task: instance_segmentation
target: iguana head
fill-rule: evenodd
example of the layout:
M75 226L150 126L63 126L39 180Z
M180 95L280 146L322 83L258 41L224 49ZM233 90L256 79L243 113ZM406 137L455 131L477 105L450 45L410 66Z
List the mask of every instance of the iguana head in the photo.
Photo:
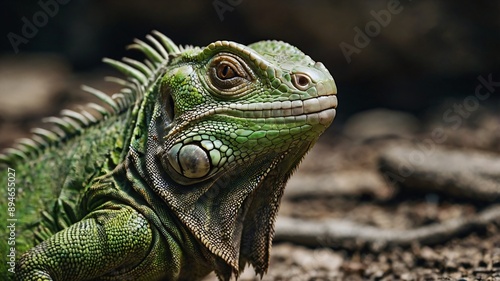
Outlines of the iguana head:
M158 87L155 109L149 122L148 137L145 154L145 164L149 180L154 190L190 231L209 251L227 264L226 268L217 268L218 275L237 274L248 263L252 264L258 273L264 273L267 269L274 222L286 181L305 154L334 119L337 103L336 86L332 77L323 64L316 62L295 47L280 41L264 41L247 46L225 41L218 41L203 48L187 48L172 56Z

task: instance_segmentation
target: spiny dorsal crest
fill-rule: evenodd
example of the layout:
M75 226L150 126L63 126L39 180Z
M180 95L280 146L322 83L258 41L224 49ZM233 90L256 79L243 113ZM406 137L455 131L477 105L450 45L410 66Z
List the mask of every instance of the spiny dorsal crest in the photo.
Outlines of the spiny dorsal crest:
M123 87L119 92L109 96L100 90L84 85L81 89L96 97L107 107L94 103L90 103L76 111L66 109L61 111L60 116L46 118L42 121L53 124L51 129L36 128L31 130L32 137L18 140L12 148L5 149L0 156L0 163L10 163L18 160L27 159L31 156L40 154L44 149L79 134L86 128L96 124L110 116L120 114L136 104L141 102L145 93L151 89L158 76L162 74L171 57L180 54L184 48L176 46L168 37L155 30L150 34L146 36L148 43L136 38L133 44L129 45L126 49L137 49L146 56L143 62L125 57L120 61L104 58L103 61L126 75L126 79L114 77L106 77L104 80L118 84ZM89 111L94 111L97 115L93 114Z

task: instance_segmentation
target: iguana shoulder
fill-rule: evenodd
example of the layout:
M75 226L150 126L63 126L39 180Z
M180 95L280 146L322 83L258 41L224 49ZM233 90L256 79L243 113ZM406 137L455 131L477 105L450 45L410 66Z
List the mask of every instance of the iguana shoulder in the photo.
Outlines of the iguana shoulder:
M31 137L18 140L14 146L5 150L0 156L0 179L5 183L9 174L15 181L15 187L9 196L3 188L0 200L3 206L11 203L13 212L1 212L0 217L4 222L10 219L17 219L15 247L18 256L55 233L80 220L86 213L79 205L85 190L93 179L110 171L123 162L128 151L132 133L144 95L155 87L155 82L163 72L168 62L168 58L181 50L160 32L153 31L152 35L147 36L148 43L138 40L128 47L146 55L143 63L126 57L121 61L105 58L105 62L124 74L127 78L108 77L109 82L116 83L123 87L120 91L111 96L89 86L82 86L83 90L96 97L101 103L89 103L77 111L65 109L57 116L46 118L49 128L33 128ZM2 252L7 252L9 246L2 243Z
M131 136L143 96L155 86L155 81L163 72L168 62L167 50L173 53L181 51L161 33L154 31L152 36L148 34L150 44L137 40L130 47L146 55L145 63L127 58L118 61L107 58L103 60L125 74L126 80L113 77L107 79L122 86L121 91L111 96L88 86L82 86L83 90L98 98L102 103L91 103L83 107L79 112L65 109L60 116L45 118L53 126L46 129L34 128L32 137L19 140L13 147L5 150L4 154L0 154L0 164L3 173L7 167L14 169L18 184L16 190L16 217L21 218L23 223L19 225L20 229L27 227L31 230L33 226L44 219L40 211L47 210L44 217L59 220L56 224L61 226L51 231L57 231L68 223L81 218L80 210L76 205L91 180L112 170L125 159L130 143ZM23 250L33 246L33 241L24 241L25 235L19 235L18 249ZM71 214L71 218L57 216L64 213ZM6 200L5 195L0 200Z

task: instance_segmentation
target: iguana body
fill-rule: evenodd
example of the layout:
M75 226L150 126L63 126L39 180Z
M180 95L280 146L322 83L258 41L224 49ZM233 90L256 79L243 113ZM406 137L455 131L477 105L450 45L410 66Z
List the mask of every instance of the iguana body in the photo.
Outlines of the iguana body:
M127 75L127 80L112 79L124 86L124 90L110 98L95 89L85 88L103 100L108 109L92 104L91 109L103 116L93 117L85 110L79 113L64 110L62 117L50 119L56 125L53 130L35 130L33 140L25 140L2 156L1 184L8 185L15 171L15 213L1 212L2 220L15 219L17 260L15 264L16 278L20 280L197 280L214 270L222 281L239 274L246 264L251 264L262 275L267 269L274 222L285 183L304 155L333 120L337 103L335 82L322 64L315 62L291 45L276 41L264 41L247 46L225 41L217 41L204 48L178 47L162 34L154 31L147 44L137 39L131 47L142 51L148 57L144 63L125 58L123 62L105 60ZM7 205L8 194L1 193L2 206ZM11 246L2 242L2 253L8 253Z

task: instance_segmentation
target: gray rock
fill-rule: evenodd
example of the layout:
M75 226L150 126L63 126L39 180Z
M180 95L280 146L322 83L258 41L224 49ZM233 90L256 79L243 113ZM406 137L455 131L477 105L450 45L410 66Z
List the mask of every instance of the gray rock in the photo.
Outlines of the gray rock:
M403 186L423 191L438 192L461 198L473 199L491 202L500 202L500 154L469 150L458 150L432 144L423 145L422 143L389 146L380 156L380 168L385 178L392 182L397 183Z
M354 140L374 138L389 136L408 136L414 134L420 126L419 122L413 115L404 112L385 109L372 109L374 110L365 111L357 114L352 117L345 123L344 134L348 137Z

